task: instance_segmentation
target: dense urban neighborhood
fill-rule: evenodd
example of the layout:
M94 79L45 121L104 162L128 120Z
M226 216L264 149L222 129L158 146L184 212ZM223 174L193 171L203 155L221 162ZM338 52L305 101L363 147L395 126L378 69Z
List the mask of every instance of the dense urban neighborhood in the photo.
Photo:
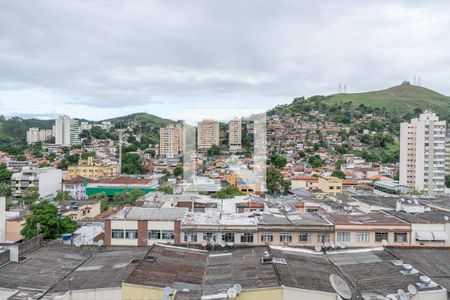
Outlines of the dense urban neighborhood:
M256 117L224 120L204 119L193 126L180 120L174 121L143 113L97 122L76 119L63 114L55 120L1 118L0 175L1 210L0 253L0 295L6 299L170 299L217 299L264 297L270 299L379 299L377 295L398 294L400 288L420 299L447 299L448 282L441 273L450 270L450 203L449 190L450 142L445 111L414 109L403 114L393 110L346 101L334 102L326 97L296 98L291 104L277 107ZM390 91L401 93L418 87L405 82ZM16 281L11 281L17 272L28 275ZM339 289L335 281L342 280L346 279ZM440 264L439 271L431 267Z

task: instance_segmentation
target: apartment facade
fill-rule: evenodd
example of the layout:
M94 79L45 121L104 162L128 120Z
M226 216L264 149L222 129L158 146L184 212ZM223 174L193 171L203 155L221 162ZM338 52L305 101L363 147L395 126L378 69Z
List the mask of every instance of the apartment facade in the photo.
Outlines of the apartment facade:
M446 163L448 160L448 156L446 152L446 121L440 121L436 114L426 111L417 118L412 119L410 123L402 123L400 129L400 183L413 188L418 191L423 191L429 194L436 195L443 194L445 187L445 173Z
M236 119L229 121L229 150L234 151L241 150L242 148L242 123L241 119Z
M62 170L54 168L41 168L39 169L27 170L13 174L11 178L11 193L14 198L20 198L25 190L31 187L36 188L42 198L48 200L52 200L56 194L59 189L61 189L62 177Z
M71 119L68 115L63 115L58 117L55 121L55 144L64 146L68 146L80 144L79 134L80 132L80 128L78 123L75 119Z
M131 207L126 207L105 221L105 245L132 246L147 246L156 243L160 243L179 244L181 236L181 221L187 212L187 208L153 208Z
M98 161L95 161L93 157L88 157L88 160L80 160L78 165L74 166L69 166L68 169L70 179L74 178L81 177L92 179L97 179L105 177L112 177L118 175L118 164L107 163L103 163Z
M205 150L209 148L213 145L219 145L219 122L214 120L208 119L207 119L198 123L197 141L197 145L198 149L202 149Z
M167 158L173 158L183 153L184 145L184 126L181 122L174 125L172 124L160 129L160 135L159 156Z
M53 136L53 130L51 129L44 129L40 130L36 127L31 127L27 132L27 144L30 145L40 142L44 142L50 140Z

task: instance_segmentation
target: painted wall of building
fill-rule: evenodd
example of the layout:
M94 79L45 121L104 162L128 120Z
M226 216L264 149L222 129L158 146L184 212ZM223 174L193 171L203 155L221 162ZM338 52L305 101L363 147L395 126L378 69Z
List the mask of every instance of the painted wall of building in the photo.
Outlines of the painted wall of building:
M289 300L293 299L302 300L336 300L341 298L335 293L331 293L319 291L307 290L289 287L284 287L283 290L283 300Z

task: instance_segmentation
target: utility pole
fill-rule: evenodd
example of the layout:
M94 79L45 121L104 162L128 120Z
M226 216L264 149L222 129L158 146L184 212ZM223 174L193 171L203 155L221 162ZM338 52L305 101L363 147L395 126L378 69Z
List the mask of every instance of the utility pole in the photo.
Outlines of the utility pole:
M119 129L119 163L118 174L120 177L122 170L122 129Z

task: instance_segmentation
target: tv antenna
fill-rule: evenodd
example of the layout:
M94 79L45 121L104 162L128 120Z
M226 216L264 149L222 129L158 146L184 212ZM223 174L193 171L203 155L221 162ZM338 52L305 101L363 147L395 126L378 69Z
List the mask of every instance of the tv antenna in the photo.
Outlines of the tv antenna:
M224 248L225 246L226 248L226 242L223 240L222 239L219 243L220 247Z
M338 295L342 298L348 300L352 298L352 292L349 286L342 277L339 276L335 274L330 274L330 275L329 279L331 284Z

